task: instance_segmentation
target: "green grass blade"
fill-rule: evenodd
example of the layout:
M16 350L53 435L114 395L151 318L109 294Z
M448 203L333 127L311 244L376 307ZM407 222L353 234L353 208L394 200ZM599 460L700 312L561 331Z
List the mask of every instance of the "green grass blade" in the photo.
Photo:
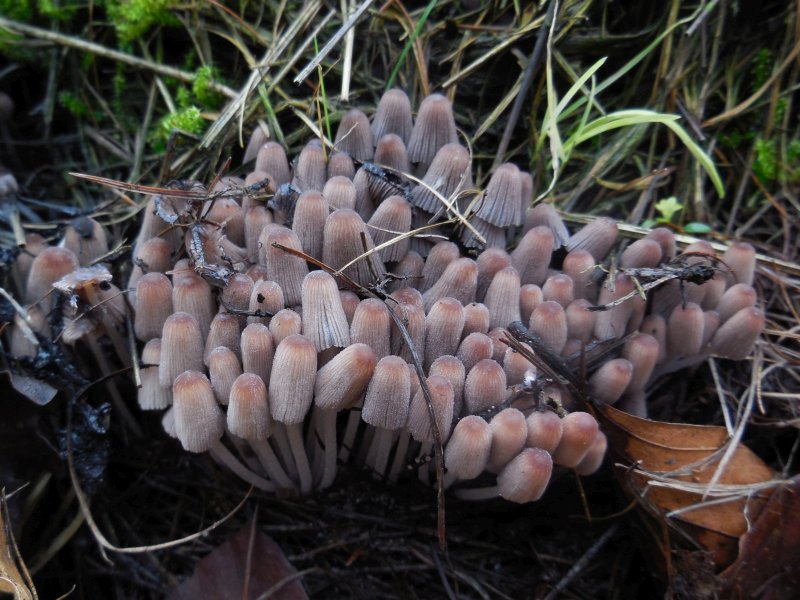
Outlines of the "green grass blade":
M437 0L430 0L419 20L413 33L407 41L387 81L386 90L391 89L400 70L407 56L425 24L430 14L437 4Z

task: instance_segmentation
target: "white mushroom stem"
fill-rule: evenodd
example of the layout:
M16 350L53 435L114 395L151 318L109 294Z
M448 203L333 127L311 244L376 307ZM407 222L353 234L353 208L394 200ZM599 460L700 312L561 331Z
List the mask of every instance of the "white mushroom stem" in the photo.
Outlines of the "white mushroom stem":
M408 431L404 430L400 432L396 446L395 453L387 479L391 482L396 482L406 463L406 457L411 437Z
M359 426L361 422L360 409L362 403L360 401L357 406L360 410L355 410L351 409L349 413L348 418L339 453L339 460L346 463L350 457L351 451L353 447Z
M430 457L433 450L433 442L422 442L418 454L418 458L420 465L418 468L418 477L420 481L426 485L430 483L430 461L426 460Z
M321 432L322 442L324 449L324 465L322 478L318 489L324 489L330 486L335 479L337 468L337 451L336 430L337 410L332 410L322 409L315 407L317 430Z
M463 488L459 489L454 492L459 499L469 501L482 501L500 497L498 485L493 486L470 488Z
M276 492L276 486L271 482L254 473L248 469L223 445L221 441L217 441L210 447L209 452L215 460L232 471L243 480L257 488L265 491L272 492Z
M395 434L394 430L387 429L378 427L372 441L372 447L374 450L374 456L372 449L369 454L373 456L373 462L372 466L375 472L382 477L385 476L389 457L394 442Z
M290 490L296 489L295 485L291 480L281 465L279 460L272 448L268 440L249 440L250 445L263 468L279 489Z
M286 432L298 475L301 494L306 495L311 493L313 486L313 480L307 454L304 445L302 430L303 423L285 424Z
M275 423L275 430L272 437L277 450L277 454L282 462L289 477L294 481L298 481L298 473L288 439L285 426L280 423Z

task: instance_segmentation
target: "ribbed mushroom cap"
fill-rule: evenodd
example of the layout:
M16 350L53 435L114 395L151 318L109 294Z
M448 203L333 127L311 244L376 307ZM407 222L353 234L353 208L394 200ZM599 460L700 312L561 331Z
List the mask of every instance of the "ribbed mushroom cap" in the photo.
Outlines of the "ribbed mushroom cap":
M584 299L577 299L572 302L566 307L565 314L567 323L568 339L576 339L585 344L591 341L595 325L596 313L592 311L587 310L592 304L588 301Z
M562 420L562 436L558 446L553 454L553 461L557 464L570 468L577 466L586 455L596 436L598 425L593 416L584 412L574 412L565 416Z
M198 453L207 451L220 440L224 432L224 416L216 401L209 381L203 373L191 370L187 370L177 376L172 387L173 395L173 408L175 432L185 450Z
M374 162L378 165L389 168L400 173L407 173L411 171L411 167L406 147L404 142L401 137L395 134L387 134L378 139L375 151Z
M367 161L372 159L374 150L373 136L368 118L361 110L355 108L346 112L340 121L335 140L335 146L340 150L349 154L358 161Z
M254 283L249 302L248 309L248 313L260 313L264 316L248 316L247 323L261 323L267 325L270 321L270 315L274 315L285 307L283 292L278 283L274 281L262 279Z
M273 223L272 213L266 207L259 205L255 205L247 208L245 215L245 246L249 262L258 260L259 252L259 238L265 226Z
M486 292L496 273L512 264L511 257L503 248L487 248L477 256L476 261L478 269L478 280L476 293L476 297L481 303L484 299Z
M302 321L300 315L290 309L282 309L275 314L270 321L269 330L273 337L273 342L276 347L281 343L281 341L290 335L302 333Z
M468 372L464 388L464 399L465 409L468 414L475 414L501 404L507 397L507 385L505 373L500 365L492 359L485 359L480 361Z
M676 242L674 234L670 229L663 227L658 227L648 232L643 239L646 239L655 241L660 245L662 253L661 260L663 262L667 262L675 256L676 252Z
M544 301L537 305L533 311L529 324L530 329L539 336L542 340L553 352L561 353L567 340L567 323L565 311L559 303L551 301Z
M95 260L107 254L109 250L107 236L103 227L95 220L88 217L79 217L69 222L65 228L61 246L73 252L78 260L80 266L87 266Z
M355 210L356 190L352 180L344 176L335 176L329 178L324 187L322 193L330 208L334 210L339 209L346 209Z
M537 372L536 367L520 353L511 348L506 348L503 359L503 369L506 374L507 382L508 387L521 384L527 377ZM528 350L532 352L531 348L527 344L523 344Z
M330 214L327 219L324 228L323 262L332 268L339 269L361 256L368 250L372 250L375 246L368 229L358 213L347 209L339 209ZM377 254L373 253L366 257L360 258L353 264L344 269L343 273L361 285L367 286L373 284L376 277L382 277L385 273L385 267Z
M241 362L237 356L231 349L224 346L220 346L213 349L209 355L208 359L209 379L217 402L222 405L227 405L229 401L230 391L234 381L242 372Z
M659 354L659 343L653 336L643 333L634 333L624 344L621 356L629 361L633 367L633 374L625 392L628 395L644 390L656 364Z
M574 284L573 291L575 299L587 299L593 302L597 297L597 286L592 279L594 267L597 263L591 254L585 250L576 250L568 253L564 259L562 266L563 272L571 278Z
M366 390L374 371L377 359L375 353L368 345L361 343L354 343L335 356L332 360L320 368L316 376L314 398L316 406L328 410L340 410L348 408L357 403Z
M425 319L425 341L424 364L426 370L437 357L444 355L455 355L459 345L464 322L463 308L458 300L447 297L437 301L431 308Z
M732 272L730 279L736 283L752 285L756 264L755 250L753 246L744 242L734 242L725 252L721 258Z
M543 299L546 301L554 301L559 303L562 307L567 308L570 303L574 300L574 283L570 277L562 273L557 273L547 278L542 288Z
M296 165L292 184L301 191L306 191L313 190L321 192L324 188L325 183L327 179L327 168L324 149L313 140L303 148L296 160Z
M474 332L468 335L461 341L456 355L462 363L466 372L469 372L479 361L492 358L494 351L494 345L490 337L484 333Z
M415 286L420 292L424 292L431 288L441 277L448 265L460 257L460 252L458 247L455 243L447 241L442 241L433 246L424 264L422 272L422 280Z
M423 304L426 311L430 311L435 303L445 297L449 297L459 301L463 305L475 301L475 294L477 286L477 278L478 270L475 261L469 258L459 258L448 264L441 276L428 290L423 293Z
M454 404L452 387L449 381L439 376L431 376L426 379L431 395L431 400L438 429L443 443L448 439L450 432L450 427L453 420L453 408ZM407 427L413 438L420 442L433 442L434 438L428 406L421 386L413 397L410 408Z
M418 163L424 167L431 163L440 148L447 144L456 143L458 139L452 108L448 99L440 94L431 94L424 99L420 105L417 118L413 126L410 138L408 142L409 157L412 163Z
M263 145L269 141L269 130L257 123L249 138L242 162L247 163L256 159L259 151Z
M77 258L73 252L67 249L54 247L48 247L41 251L32 262L25 289L24 300L27 305L42 301L51 290L53 283L79 267ZM41 303L44 311L48 312L52 306L52 299L48 298Z
M431 365L428 372L429 376L441 376L448 380L451 384L454 394L454 415L458 415L461 413L463 404L463 391L466 373L465 366L457 357L449 355L445 355L437 358Z
M486 468L492 472L498 472L510 461L523 450L527 439L527 427L525 414L514 408L506 408L494 416L489 423L492 441L488 463Z
M512 322L520 320L520 279L518 271L513 267L509 266L497 272L488 288L483 302L489 310L490 318L490 327L506 327Z
M484 304L473 302L463 306L464 318L464 327L462 331L462 339L472 333L485 333L489 331L489 325L490 317L488 309Z
M350 335L352 344L358 342L366 344L374 350L376 357L380 359L390 354L391 350L391 316L385 303L375 298L367 298L358 303L350 327Z
M608 217L600 217L582 228L571 237L567 245L568 252L581 249L589 252L594 258L596 263L601 262L607 255L616 242L617 232L617 225L615 221Z
M266 440L271 433L272 425L268 404L267 389L262 378L255 374L246 372L238 376L232 384L227 412L227 426L231 433L246 440Z
M468 480L477 478L484 470L488 463L492 446L492 431L488 423L478 416L470 415L459 420L456 424L445 449L445 461L448 476L461 480Z
M215 224L222 226L226 237L231 241L239 246L245 245L244 213L238 201L231 197L219 196L212 201L208 201L204 210L203 218Z
M640 332L645 333L651 336L657 341L659 348L659 352L657 360L657 364L662 364L666 359L666 321L662 316L650 314L646 316L640 327Z
M213 349L220 346L224 346L230 348L241 360L240 341L241 331L238 318L232 314L220 312L213 319L206 338L205 349L203 356L205 364L208 364L208 358Z
M305 253L317 259L322 259L322 247L323 239L320 235L329 213L328 203L321 192L313 190L303 192L297 200L295 208L292 229L296 234Z
M284 339L277 347L275 354L269 387L270 409L273 419L288 425L298 424L302 422L312 403L317 369L317 354L313 343L307 338L298 334L292 334Z
M705 318L701 307L689 301L685 307L679 305L675 307L667 320L667 353L669 357L693 356L700 352L702 343Z
M601 340L620 338L626 333L627 325L637 304L643 304L642 298L637 294L606 310L597 312L595 320L594 336ZM634 285L631 279L620 272L615 278L612 292L606 285L601 288L597 301L597 306L602 306L623 298L635 290Z
M721 321L725 322L742 309L745 308L755 306L757 299L757 295L754 289L750 286L746 284L736 284L726 290L719 300L715 308L719 315Z
M340 290L339 293L341 303L347 318L348 324L352 324L353 319L357 307L360 302L360 298L353 292L348 290Z
M710 344L711 352L716 356L736 360L742 360L750 354L757 339L764 327L765 321L764 313L756 307L747 307L742 309L721 325L712 338Z
M264 262L273 280L280 286L283 291L286 306L300 305L302 281L308 272L306 261L300 257L291 254L272 245L276 243L295 250L302 250L302 246L296 234L290 230L283 227L275 226L269 233L263 247L264 257Z
M203 370L203 350L202 339L196 319L187 313L178 312L171 315L165 320L161 337L162 343L159 370L159 384L163 387L172 387L173 383L178 375L187 370L199 371Z
M270 376L274 354L274 344L272 336L265 325L258 323L254 323L246 326L241 335L240 343L242 362L242 370L259 376L269 386Z
M412 343L417 357L422 360L425 355L426 325L426 317L424 311L421 307L414 304L401 303L390 308L398 317L407 331ZM392 354L398 355L407 362L412 362L412 353L405 338L401 333L394 321L391 328L391 348Z
M524 503L536 501L542 496L548 486L552 470L553 461L549 453L537 448L526 448L512 460L506 466L499 474L497 478L498 493L502 497L512 502L519 503Z
M217 310L216 304L213 297L210 285L202 277L193 274L179 278L173 283L171 305L175 312L185 312L191 314L197 319L199 328L204 338L208 332L213 317Z
M556 413L548 411L534 411L526 417L527 431L526 446L534 448L540 448L552 454L558 446L562 437L563 429L562 421Z
M160 410L170 406L172 402L171 389L160 387L158 379L158 374L161 351L161 339L155 338L148 341L143 348L141 358L143 364L140 372L142 385L138 391L137 397L139 406L143 410Z
M303 282L302 291L303 334L313 342L318 352L334 347L343 348L350 344L350 336L348 322L342 306L336 282L333 277L324 271L313 271L306 276Z
M600 402L611 404L615 403L621 396L631 381L633 374L633 366L631 362L623 358L617 358L606 362L590 377L588 389L591 397Z
M368 385L361 414L362 419L367 423L374 426L392 430L404 427L407 422L411 397L411 386L408 367L405 361L399 357L390 355L382 358L375 367L374 373Z
M276 187L291 182L291 173L286 153L282 145L273 141L265 143L259 150L254 168L255 171L259 171L272 175L272 184Z
M156 237L145 241L135 248L132 261L134 265L131 274L128 284L129 289L134 288L138 280L144 273L153 272L159 272L164 273L172 266L173 262L171 254L172 250L168 242L162 238Z
M413 128L410 100L404 91L395 88L387 91L382 95L372 121L372 132L374 140L379 140L387 134L395 134L401 138L404 143L408 142Z
M246 313L248 311L250 299L254 285L253 281L248 275L241 273L235 273L228 281L223 289L221 299L221 309L234 314L237 318L240 328L246 327L247 319Z
M569 240L570 235L559 214L551 204L539 203L534 207L527 209L525 215L525 221L523 227L523 234L535 227L540 226L544 226L550 229L553 235L554 243L554 250L567 244Z
M394 291L390 296L393 300L399 304L412 304L422 309L423 307L422 294L416 289L412 287L403 287Z
M516 165L509 163L504 163L496 168L487 185L484 197L477 207L476 216L498 227L507 227L511 225L521 225L522 201L522 182L519 176L520 172Z
M519 272L522 284L531 284L540 285L544 283L550 262L554 240L551 230L547 227L539 226L532 229L524 235L517 246L511 254L512 264Z
M377 246L396 239L401 235L410 231L411 223L411 207L402 197L394 195L384 200L378 207L369 220L367 225ZM385 262L396 262L402 260L408 252L411 239L407 237L393 242L388 246L379 251L380 258Z
M586 455L575 468L578 475L586 476L594 473L601 467L607 448L607 437L599 430Z
M449 143L440 148L434 156L422 179L423 183L414 187L411 193L411 203L427 213L436 213L444 208L440 196L448 201L453 200L452 196L457 191L470 190L473 186L470 157L468 150L459 144L455 143ZM416 162L412 155L409 147L409 156L412 162Z
M619 265L623 268L657 267L661 263L662 253L662 247L654 240L645 238L636 241L626 248L620 257Z
M355 167L352 159L346 152L334 152L329 158L327 169L328 180L338 177L344 177L352 181L355 174ZM327 200L333 205L330 199ZM323 194L325 193L323 189Z
M168 277L161 273L155 272L143 275L137 283L136 301L134 323L134 329L137 339L144 341L161 337L162 328L167 318L173 311L172 297L173 289Z

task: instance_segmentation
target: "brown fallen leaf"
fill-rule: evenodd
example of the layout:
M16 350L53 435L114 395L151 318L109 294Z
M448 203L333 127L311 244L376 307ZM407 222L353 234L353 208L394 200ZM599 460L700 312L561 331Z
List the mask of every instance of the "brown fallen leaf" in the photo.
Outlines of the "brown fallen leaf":
M759 515L775 487L776 473L744 445L739 445L712 490L707 485L715 475L728 439L727 430L722 427L658 422L633 416L608 406L600 406L597 410L609 439L609 447L622 467L617 471L628 494L640 500L640 505L663 524L677 530L710 553L718 569L725 568L736 559L740 537L748 531L748 524Z
M774 492L749 531L740 537L739 555L735 562L721 574L725 584L725 598L756 598L762 600L779 600L796 598L800 587L800 477L795 477L790 485L778 489Z
M174 590L167 600L195 600L199 598L212 598L222 600L254 600L270 590L270 600L308 600L297 571L288 561L279 546L268 536L258 530L255 518L243 528L197 563L194 574Z
M0 489L0 595L11 594L14 600L35 600L38 596L36 591L14 541L6 503L5 489Z

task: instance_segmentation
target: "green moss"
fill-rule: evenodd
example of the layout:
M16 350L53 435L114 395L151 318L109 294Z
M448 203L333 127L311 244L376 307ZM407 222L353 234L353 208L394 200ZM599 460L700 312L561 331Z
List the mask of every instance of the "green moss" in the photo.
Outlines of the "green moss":
M180 22L171 11L179 5L175 0L106 0L106 6L110 20L116 29L121 43L132 42L146 34L151 28L159 26L179 26Z
M223 99L220 93L213 90L211 86L218 78L218 70L210 66L204 66L196 71L194 81L192 87L192 92L197 100L205 106L209 108L215 108L219 106Z
M752 87L752 91L756 91L766 82L770 75L774 61L772 53L769 49L764 48L758 52L754 61Z
M181 131L195 135L199 135L204 131L206 124L202 116L199 108L195 106L189 106L166 116L161 119L151 133L150 140L156 150L163 150L167 141L175 130Z
M23 0L0 0L0 13L7 18L14 20L26 22L30 20L33 12L31 2Z
M67 0L37 0L37 7L40 14L45 17L64 22L71 20L75 14L86 6L86 2L78 2Z
M79 98L71 92L67 91L61 91L58 95L59 104L71 113L74 117L81 118L88 116L90 112L89 107Z
M776 179L778 172L778 160L777 145L774 140L767 140L760 138L755 141L754 147L755 151L755 158L753 166L753 173L764 183L769 183Z

